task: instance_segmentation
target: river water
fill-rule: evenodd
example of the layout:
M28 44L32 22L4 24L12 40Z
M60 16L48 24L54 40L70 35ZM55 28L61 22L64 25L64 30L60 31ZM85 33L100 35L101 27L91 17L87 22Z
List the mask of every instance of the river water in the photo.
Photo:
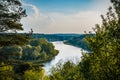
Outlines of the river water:
M82 56L82 53L81 48L76 47L69 45L64 44L62 41L57 41L55 42L51 42L54 44L55 48L55 49L59 50L59 54L56 56L55 57L51 62L45 63L45 66L43 67L45 70L47 74L48 74L51 68L54 67L55 67L55 66L58 62L62 62L63 63L69 60L75 63L79 62Z

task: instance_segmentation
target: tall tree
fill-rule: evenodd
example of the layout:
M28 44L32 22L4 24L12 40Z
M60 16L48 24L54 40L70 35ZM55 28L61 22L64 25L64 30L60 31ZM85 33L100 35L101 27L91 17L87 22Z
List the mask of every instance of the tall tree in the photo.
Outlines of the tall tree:
M26 13L26 11L22 8L22 4L21 4L20 0L0 0L0 46L6 46L15 44L19 45L23 45L24 43L24 42L28 41L28 36L21 34L12 34L15 33L17 33L17 30L23 30L22 23L21 25L20 21L22 18L27 16ZM11 32L13 33L11 34L8 34L8 32ZM7 34L4 33L6 33L7 31Z
M18 78L16 79L15 80L23 80L24 79L19 79L18 75L17 73L17 77L16 75L16 71L17 71L16 67L22 66L21 65L26 66L26 64L24 65L24 63L19 61L13 60L14 61L9 60L9 57L16 56L18 56L16 52L15 53L15 48L19 51L15 45L20 45L20 46L25 44L25 43L29 41L29 35L25 34L20 34L16 32L19 30L23 30L22 23L21 25L20 21L22 18L27 16L26 13L26 12L22 7L21 1L19 0L0 0L0 80L14 80L14 77ZM12 47L14 47L14 53L12 52L11 54ZM3 51L7 52L8 50L8 52L6 55ZM22 70L21 68L20 70Z
M95 34L96 35L91 37L91 36L86 38L86 40L88 43L92 51L92 53L88 56L87 56L83 59L82 70L86 79L91 80L104 80L102 79L109 80L119 80L120 78L120 68L119 70L120 62L120 31L120 0L111 0L111 2L113 5L113 7L109 7L107 12L106 17L102 15L101 16L102 20L102 24L101 26L97 24L95 28L94 27ZM87 64L87 73L86 70L85 68Z
M21 7L22 5L20 1L18 0L1 0L0 3L0 32L3 32L11 30L15 31L18 30L23 30L22 25L20 22L21 18L27 16L26 13L26 11Z

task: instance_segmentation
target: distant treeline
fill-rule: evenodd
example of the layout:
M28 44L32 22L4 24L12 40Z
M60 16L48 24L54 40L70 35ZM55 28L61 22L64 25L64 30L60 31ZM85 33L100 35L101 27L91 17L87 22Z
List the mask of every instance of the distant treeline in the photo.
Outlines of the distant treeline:
M82 48L83 49L91 52L91 50L89 46L86 42L85 40L86 36L94 36L94 34L84 35L86 34L82 35L78 37L74 37L70 39L65 41L64 43L70 45L71 45Z
M79 37L85 34L44 34L34 33L33 35L32 33L32 38L45 38L49 41L63 41L68 40L74 37Z
M52 41L64 41L65 44L71 45L82 48L83 49L89 51L91 51L89 47L85 41L85 37L88 36L94 36L94 34L88 34L90 35L82 34L34 34L33 33L32 38L45 38L49 41L51 42Z

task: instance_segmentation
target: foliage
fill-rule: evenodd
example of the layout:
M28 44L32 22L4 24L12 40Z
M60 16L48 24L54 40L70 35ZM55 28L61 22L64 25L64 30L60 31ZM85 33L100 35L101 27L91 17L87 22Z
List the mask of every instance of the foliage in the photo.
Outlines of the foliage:
M55 48L52 43L49 43L46 39L40 38L42 39L31 39L29 43L27 45L23 46L14 45L12 46L8 46L0 47L0 54L2 54L1 58L0 58L1 60L0 61L1 65L0 70L2 72L1 75L1 80L5 80L8 78L6 77L7 75L9 79L10 78L14 80L14 79L21 80L37 80L42 79L49 80L49 77L44 75L44 70L42 69L40 64L43 64L41 63L46 62L52 60L58 53L58 52ZM6 71L9 73L4 72L3 69L4 71L7 67L8 65L8 69L12 70L10 71ZM12 69L9 68L9 65L13 66L12 67ZM5 65L2 66L2 64L4 64L5 62ZM5 66L6 65L6 68Z
M14 60L9 60L14 57L16 58L22 55L22 48L18 46L25 45L29 40L29 36L31 35L27 34L19 34L18 35L17 30L23 30L22 23L21 25L20 20L24 17L26 17L26 12L22 7L21 1L19 0L0 0L0 80L23 80L17 76L21 74L22 73L16 74L14 69L15 69L16 65L17 67L20 61Z
M1 47L5 46L18 45L22 46L29 42L30 36L29 34L24 34L10 33L0 33L0 46L3 46Z
M3 57L5 59L10 59L8 60L12 59L23 60L27 61L38 60L41 62L49 61L53 59L55 55L56 56L58 54L58 50L55 50L55 48L52 43L49 43L46 39L40 38L42 39L30 39L30 41L27 45L20 47L22 46L13 45L15 46L9 46L1 47L0 49L0 53Z
M120 13L120 0L111 0L112 3L114 8L115 12L114 12L112 7L110 7L106 17L105 18L102 14L102 19L103 23L101 26L97 24L95 28L94 27L95 35L93 36L87 36L85 39L89 47L92 51L91 54L85 53L83 56L82 61L78 64L76 65L69 61L64 64L65 65L58 64L56 68L52 68L51 75L49 76L45 76L44 70L42 69L40 65L27 62L25 62L25 60L31 60L29 59L37 60L41 59L42 60L50 60L59 52L55 50L53 44L49 43L44 39L32 39L29 44L22 47L11 45L12 44L11 42L9 46L5 46L9 43L5 43L3 44L2 45L2 41L6 40L9 42L9 39L3 35L0 35L0 41L1 45L0 50L0 80L120 80L120 68L119 70L120 62ZM0 22L0 32L3 32L9 30L22 30L22 29L21 25L16 23L17 21L18 23L20 18L21 20L21 15L16 15L19 14L15 11L12 11L16 14L14 19L13 14L11 11L9 15L8 5L10 8L11 4L12 4L20 6L19 8L21 8L21 4L18 0L1 0L0 3L0 12L1 10L0 17L2 22ZM16 59L14 61L14 57L8 56L9 53L13 55L15 53L20 54L22 55L22 58ZM26 12L21 9L20 11L24 14ZM16 10L13 5L13 10ZM11 38L15 40L15 37ZM12 43L17 45L19 45L16 43ZM20 59L24 61L19 61ZM22 50L22 54L21 54L21 50ZM1 38L4 37L3 39ZM28 57L27 59L25 58Z
M74 76L80 77L79 78L78 80L120 80L120 68L119 70L120 62L120 28L120 0L111 0L111 2L113 5L115 12L114 12L112 7L109 8L108 10L109 10L105 18L103 15L101 15L103 23L101 26L97 24L95 28L94 27L95 34L94 36L90 36L88 35L85 40L91 49L92 50L91 54L87 54L87 53L84 54L81 62L76 66L78 70L75 70L75 68L71 69L69 69L70 64L63 64L65 65L63 67L54 69L53 68L52 73L50 79L53 80L76 80L76 79L72 77L74 75L71 75L67 76L70 72L73 73L75 72ZM67 66L67 69L64 67L65 66ZM62 75L63 74L65 75ZM80 75L77 75L78 74ZM70 78L71 77L73 78Z
M4 48L3 49L4 50L9 50L11 49L7 47L7 48L4 47L8 46L21 45L23 45L29 41L29 35L21 34L17 34L17 30L23 30L22 25L20 22L21 19L26 16L26 12L25 11L22 7L22 5L20 1L18 0L0 0L0 47ZM10 55L8 56L12 55L12 56L15 55L15 56L19 54L17 53L9 51L11 52L10 53L4 54L2 54L6 52L4 51L5 52L1 51L3 52L0 52L1 61L3 59L4 62L6 59L6 62L8 57L7 55ZM9 32L13 32L14 33L9 33Z
M42 39L31 39L29 44L23 47L23 54L21 59L24 60L36 60L45 61L49 61L53 59L55 55L56 56L58 54L58 50L55 50L55 48L52 43L49 43L46 39L40 38Z
M23 30L22 23L21 25L20 21L22 18L27 16L26 13L26 12L22 7L21 1L19 0L0 0L0 46L5 46L12 45L16 44L14 45L24 45L27 41L28 43L29 37L29 35L21 34L17 34L17 30ZM10 33L11 32L13 33Z
M116 80L120 79L119 74L120 76L119 64L120 66L120 59L119 61L120 55L120 36L119 38L120 34L120 22L119 24L120 18L119 14L120 10L120 1L118 0L111 0L113 4L115 10L115 14L112 10L112 7L111 7L108 9L109 11L106 18L102 15L101 15L103 23L102 26L96 25L96 28L94 30L96 33L96 35L92 37L87 37L86 40L87 41L89 45L92 50L92 54L90 55L89 56L86 60L84 60L82 61L86 63L86 65L90 65L88 66L89 70L88 68L89 76L89 78L86 77L86 79L97 80L107 79L108 80ZM92 77L90 74L93 74ZM85 66L84 64L83 68ZM88 62L89 60L89 64Z
M75 64L69 61L67 63L66 61L62 67L61 63L57 63L59 64L57 66L52 68L51 75L50 76L50 80L81 80L79 79L85 80L82 78L82 74L81 76L78 70L79 70L79 67Z
M0 80L14 80L13 75L14 74L13 71L13 67L11 65L7 65L3 63L0 65Z
M63 41L68 40L74 37L80 37L84 35L85 34L62 34L64 33L60 34L45 34L35 33L31 35L33 39L34 38L45 38L49 41L51 42L58 41Z
M0 53L1 60L4 59L4 60L8 58L8 55L19 55L15 53L16 51L14 47L15 52L11 51L13 52L10 51L10 53L4 54L2 53L5 53L5 51L8 52L5 50L10 50L10 49L12 50L13 48L7 48L9 47L5 48L4 46L8 46L19 45L24 45L27 41L28 43L29 37L23 34L9 33L4 33L7 32L11 30L16 32L16 30L23 30L22 25L20 22L20 20L21 18L26 16L25 10L23 10L21 3L19 0L15 1L11 0L1 0L0 3L0 46L3 47L3 48L4 52L3 51L1 52Z
M86 34L82 35L79 37L74 37L69 39L64 42L66 44L71 45L82 48L83 49L88 51L92 51L91 50L88 46L85 40L86 35L84 35ZM89 34L89 36L94 36L94 34Z
M26 11L21 7L22 5L20 1L18 0L13 0L15 1L11 0L1 0L0 3L0 32L4 32L10 30L23 30L22 25L20 22L20 20L21 18L26 16Z
M26 72L25 70L24 78L25 76L25 80L42 80L44 77L44 70L39 71L33 70L27 70Z

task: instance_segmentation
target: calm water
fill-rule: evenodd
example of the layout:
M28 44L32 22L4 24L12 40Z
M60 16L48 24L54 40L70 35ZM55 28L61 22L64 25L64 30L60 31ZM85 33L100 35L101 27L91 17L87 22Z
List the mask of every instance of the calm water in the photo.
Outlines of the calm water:
M71 61L72 60L75 64L76 62L77 64L78 60L79 62L82 56L81 52L81 48L76 47L69 45L64 44L63 42L58 41L56 42L51 42L54 44L55 48L55 49L59 50L59 54L55 57L55 59L48 63L45 63L45 64L44 68L47 74L49 73L50 67L51 69L53 65L55 68L55 66L58 62L62 62L63 63L69 60Z

